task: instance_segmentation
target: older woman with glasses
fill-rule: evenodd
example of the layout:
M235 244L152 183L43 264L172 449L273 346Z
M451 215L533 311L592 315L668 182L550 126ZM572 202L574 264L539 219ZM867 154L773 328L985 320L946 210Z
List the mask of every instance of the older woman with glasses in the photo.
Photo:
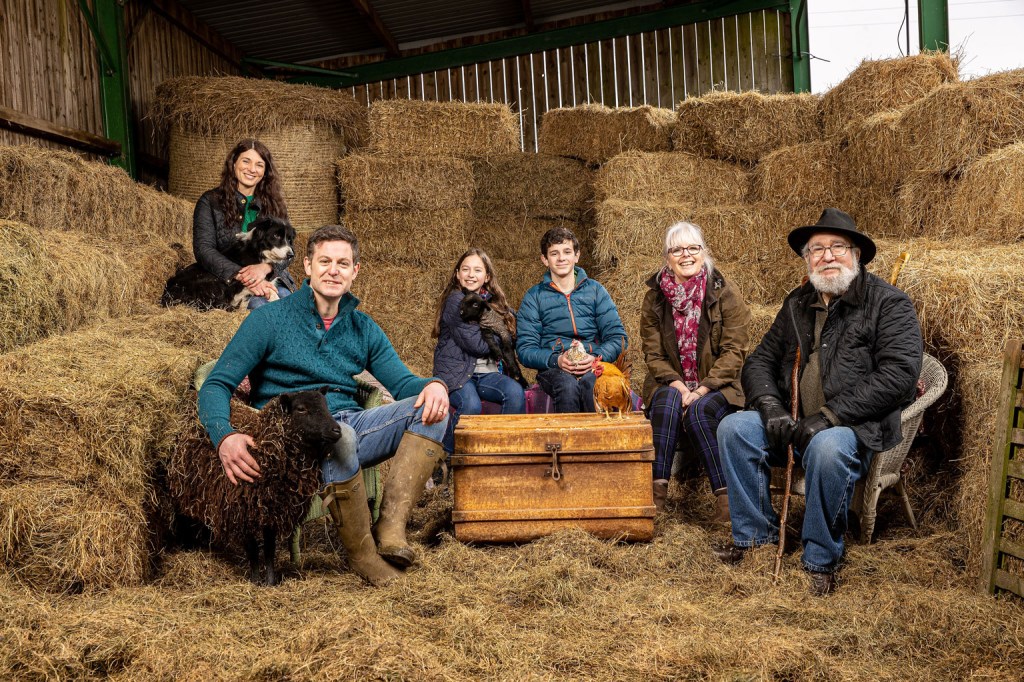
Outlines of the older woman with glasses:
M742 408L744 402L739 373L748 350L750 313L737 288L716 270L701 230L697 225L680 221L667 230L664 249L665 265L650 277L641 313L641 334L648 373L643 391L654 434L655 455L653 488L655 504L659 512L664 509L673 458L680 435L685 434L691 450L700 455L716 497L714 524L727 524L730 518L726 485L720 459L716 433L719 422L727 415Z

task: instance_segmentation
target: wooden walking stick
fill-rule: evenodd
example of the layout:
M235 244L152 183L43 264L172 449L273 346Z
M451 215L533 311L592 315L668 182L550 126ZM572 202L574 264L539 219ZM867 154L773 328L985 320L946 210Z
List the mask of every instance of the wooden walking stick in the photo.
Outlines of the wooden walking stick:
M787 448L787 459L784 492L779 528L780 534L773 575L773 580L778 580L780 572L785 546L786 525L791 492L794 461L794 449L791 442ZM791 376L791 416L796 422L798 414L798 398L799 388L798 384L800 360L800 349L798 344Z

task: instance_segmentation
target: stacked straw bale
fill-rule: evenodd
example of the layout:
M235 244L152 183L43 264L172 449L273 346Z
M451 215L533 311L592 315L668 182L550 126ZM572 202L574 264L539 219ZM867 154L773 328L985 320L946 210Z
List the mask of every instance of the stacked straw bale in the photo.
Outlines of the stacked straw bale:
M997 73L969 81L941 85L925 97L907 106L901 117L901 125L907 141L907 150L918 171L936 173L960 173L978 157L1004 146L1024 140L1024 69Z
M538 150L543 153L574 158L593 164L601 164L627 150L650 151L668 151L672 149L671 134L676 121L675 113L671 110L645 106L630 108L610 108L596 104L587 104L576 107L553 109L543 114L538 139Z
M291 222L298 227L308 228L336 222L338 214L333 162L349 150L364 145L366 136L366 108L355 101L352 95L338 90L239 77L182 77L164 81L158 88L153 116L161 127L170 131L170 160L169 183L172 193L194 203L203 192L219 184L225 157L240 139L256 137L266 144L279 171Z
M550 219L525 217L520 213L500 212L474 213L469 231L471 246L483 249L493 260L512 261L522 260L543 267L540 263L540 241L544 233L555 227L565 227L573 231L583 243L589 243L589 229L581 229L580 221L569 219ZM539 280L540 276L533 279Z
M849 126L873 115L909 104L925 96L942 84L956 82L958 78L958 60L943 52L925 52L903 58L872 61L865 60L840 83L829 90L820 100L825 134L830 136L840 134Z
M89 234L41 229L16 222L0 220L0 241L8 246L0 257L0 353L51 334L70 331L98 318L120 317L149 308L159 299L167 278L173 274L178 263L178 252L163 243L144 241L111 249L109 239Z
M1024 240L1024 142L1019 142L999 149L981 157L969 165L955 187L949 200L950 211L959 218L963 234L982 240L1007 245Z
M27 146L0 146L0 218L13 220L48 230L88 233L122 243L149 241L190 243L193 205L134 181L121 169L104 163L87 161L72 153Z
M527 218L580 220L591 208L593 197L593 174L578 160L556 156L515 151L505 154L494 154L473 160L473 174L476 191L473 201L474 213L483 216L510 214Z
M615 199L631 201L677 203L693 203L709 206L742 202L748 194L748 175L744 169L732 163L703 158L690 154L671 152L654 153L631 151L614 157L598 171L595 181L597 199Z
M153 499L153 461L167 455L189 401L187 390L197 365L220 352L242 317L218 312L202 314L187 309L155 310L151 313L106 323L22 347L0 357L0 370L6 379L0 390L0 499L5 510L0 529L0 560L7 571L36 588L57 591L103 588L141 583L148 571L153 548L146 518Z
M769 154L760 161L752 172L750 198L754 201L769 203L784 209L792 225L815 223L824 207L835 205L840 193L838 163L839 144L833 140L823 140L783 148Z
M507 104L488 103L438 102L405 99L390 99L375 101L370 107L369 118L371 146L374 150L387 154L405 154L476 157L520 151L520 129L518 119Z
M677 108L678 120L672 133L673 149L702 156L752 164L776 149L819 140L821 136L821 123L818 96L810 94L787 94L765 95L754 92L713 92L707 95L682 101Z
M953 188L959 183L954 177L939 173L914 173L907 176L900 185L896 194L900 218L898 234L905 236L914 236L938 238L953 236L960 232L961 216L954 211L950 201L953 194ZM884 233L888 236L896 236L892 232Z

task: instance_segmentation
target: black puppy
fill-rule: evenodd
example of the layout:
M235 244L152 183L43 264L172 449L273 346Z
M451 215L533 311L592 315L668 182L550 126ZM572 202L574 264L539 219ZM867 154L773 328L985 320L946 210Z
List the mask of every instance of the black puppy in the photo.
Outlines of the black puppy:
M528 385L523 376L515 354L515 341L508 329L502 316L493 310L489 303L478 294L472 292L465 295L460 305L460 317L464 322L478 324L483 339L487 345L494 360L502 362L509 376L526 388Z
M167 282L161 300L162 305L184 304L203 310L213 309L236 310L245 304L252 294L241 282L233 278L225 282L196 263L179 270ZM286 221L266 216L253 222L248 232L239 234L235 243L223 253L225 257L243 267L259 263L278 263L286 260L294 255L293 246L296 234L294 228Z

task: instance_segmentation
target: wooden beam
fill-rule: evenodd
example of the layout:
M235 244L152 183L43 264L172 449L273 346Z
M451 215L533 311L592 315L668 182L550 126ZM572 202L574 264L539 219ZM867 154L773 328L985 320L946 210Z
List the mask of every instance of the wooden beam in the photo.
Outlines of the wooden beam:
M394 58L399 56L399 50L397 42L394 37L385 25L379 15L368 0L351 0L352 4L367 23L372 32L384 43L388 56Z
M0 105L0 126L13 131L56 142L81 150L108 157L120 156L121 146L118 142L87 132L58 125Z
M524 21L527 32L532 32L535 27L530 0L521 0L521 4Z

